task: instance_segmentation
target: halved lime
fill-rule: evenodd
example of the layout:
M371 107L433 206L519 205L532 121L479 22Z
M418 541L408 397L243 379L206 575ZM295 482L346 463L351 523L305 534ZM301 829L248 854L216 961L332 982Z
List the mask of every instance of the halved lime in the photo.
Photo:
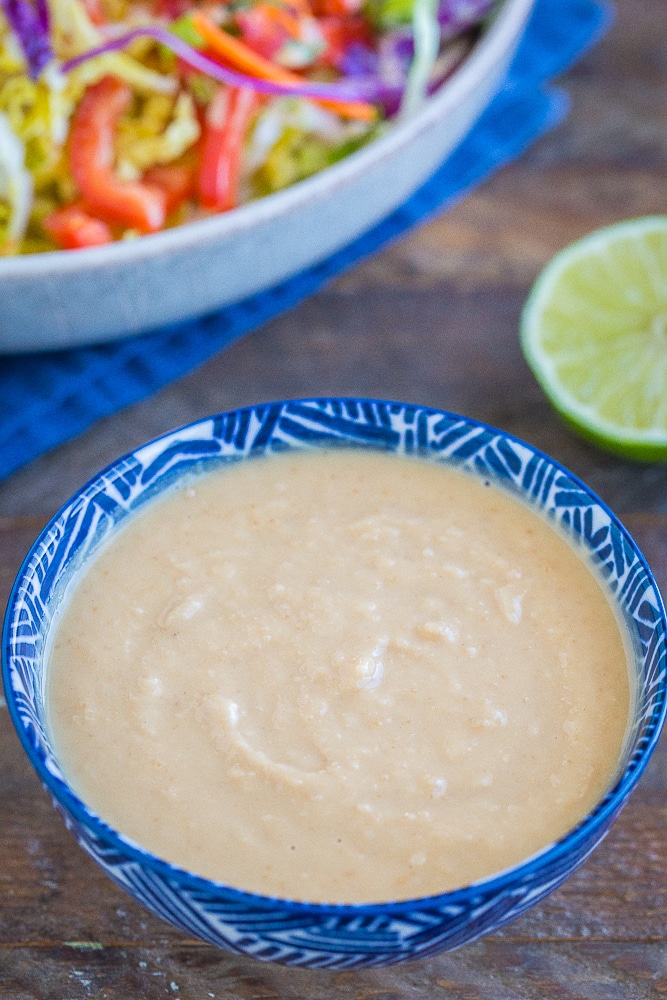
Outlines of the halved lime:
M614 453L640 461L667 460L667 215L634 219L605 227L571 244L555 256L540 274L527 299L521 319L521 344L526 360L550 401L568 423L589 440Z

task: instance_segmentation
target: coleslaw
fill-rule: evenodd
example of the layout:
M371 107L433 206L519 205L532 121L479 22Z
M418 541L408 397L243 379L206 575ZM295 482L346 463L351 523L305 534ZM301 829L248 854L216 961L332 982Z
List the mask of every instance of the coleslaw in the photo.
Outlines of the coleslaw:
M72 0L0 0L0 255L78 249L136 237L231 209L307 178L373 140L396 119L413 113L465 58L497 0Z

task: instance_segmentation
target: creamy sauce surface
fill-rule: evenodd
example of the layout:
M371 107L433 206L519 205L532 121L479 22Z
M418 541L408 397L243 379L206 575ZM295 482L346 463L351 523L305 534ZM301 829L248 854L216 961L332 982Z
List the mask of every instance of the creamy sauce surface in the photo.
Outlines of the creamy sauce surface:
M108 822L156 854L200 874L250 891L324 902L375 902L425 895L460 887L520 861L555 840L583 818L608 787L620 758L630 707L628 646L598 578L554 528L507 492L442 465L367 451L339 450L289 454L235 464L191 480L133 517L72 588L49 655L48 686L50 725L62 768L79 794Z

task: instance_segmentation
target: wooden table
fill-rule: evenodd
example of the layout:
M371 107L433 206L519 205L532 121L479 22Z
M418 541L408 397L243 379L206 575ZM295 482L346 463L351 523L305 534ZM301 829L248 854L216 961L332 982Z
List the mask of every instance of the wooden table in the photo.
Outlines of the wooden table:
M638 467L593 450L573 436L554 416L522 359L516 334L520 311L533 278L551 255L573 238L603 224L636 215L665 212L667 203L667 61L665 0L620 0L616 23L604 41L563 79L573 104L568 121L452 211L356 269L288 315L267 325L153 398L105 421L0 484L0 591L4 600L24 552L46 519L77 486L118 454L158 433L210 412L271 398L331 393L371 395L417 401L462 412L509 430L547 451L585 479L619 515L641 545L663 589L667 591L667 466ZM323 973L290 970L228 955L180 934L139 907L112 884L78 848L51 807L19 747L4 707L0 708L0 997L20 1000L76 1000L89 997L203 1000L207 998L408 1000L439 997L457 1000L535 1000L547 997L588 1000L642 1000L667 996L667 746L664 739L627 808L607 839L577 875L526 916L475 945L430 960L382 971Z

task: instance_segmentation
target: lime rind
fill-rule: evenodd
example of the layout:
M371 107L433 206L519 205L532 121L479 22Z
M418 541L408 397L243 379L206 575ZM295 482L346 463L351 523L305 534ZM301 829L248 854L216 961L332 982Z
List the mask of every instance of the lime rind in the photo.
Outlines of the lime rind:
M591 442L623 456L646 461L667 460L667 216L650 216L608 226L580 239L556 255L538 277L528 297L521 318L521 344L526 360L547 397L568 424Z

